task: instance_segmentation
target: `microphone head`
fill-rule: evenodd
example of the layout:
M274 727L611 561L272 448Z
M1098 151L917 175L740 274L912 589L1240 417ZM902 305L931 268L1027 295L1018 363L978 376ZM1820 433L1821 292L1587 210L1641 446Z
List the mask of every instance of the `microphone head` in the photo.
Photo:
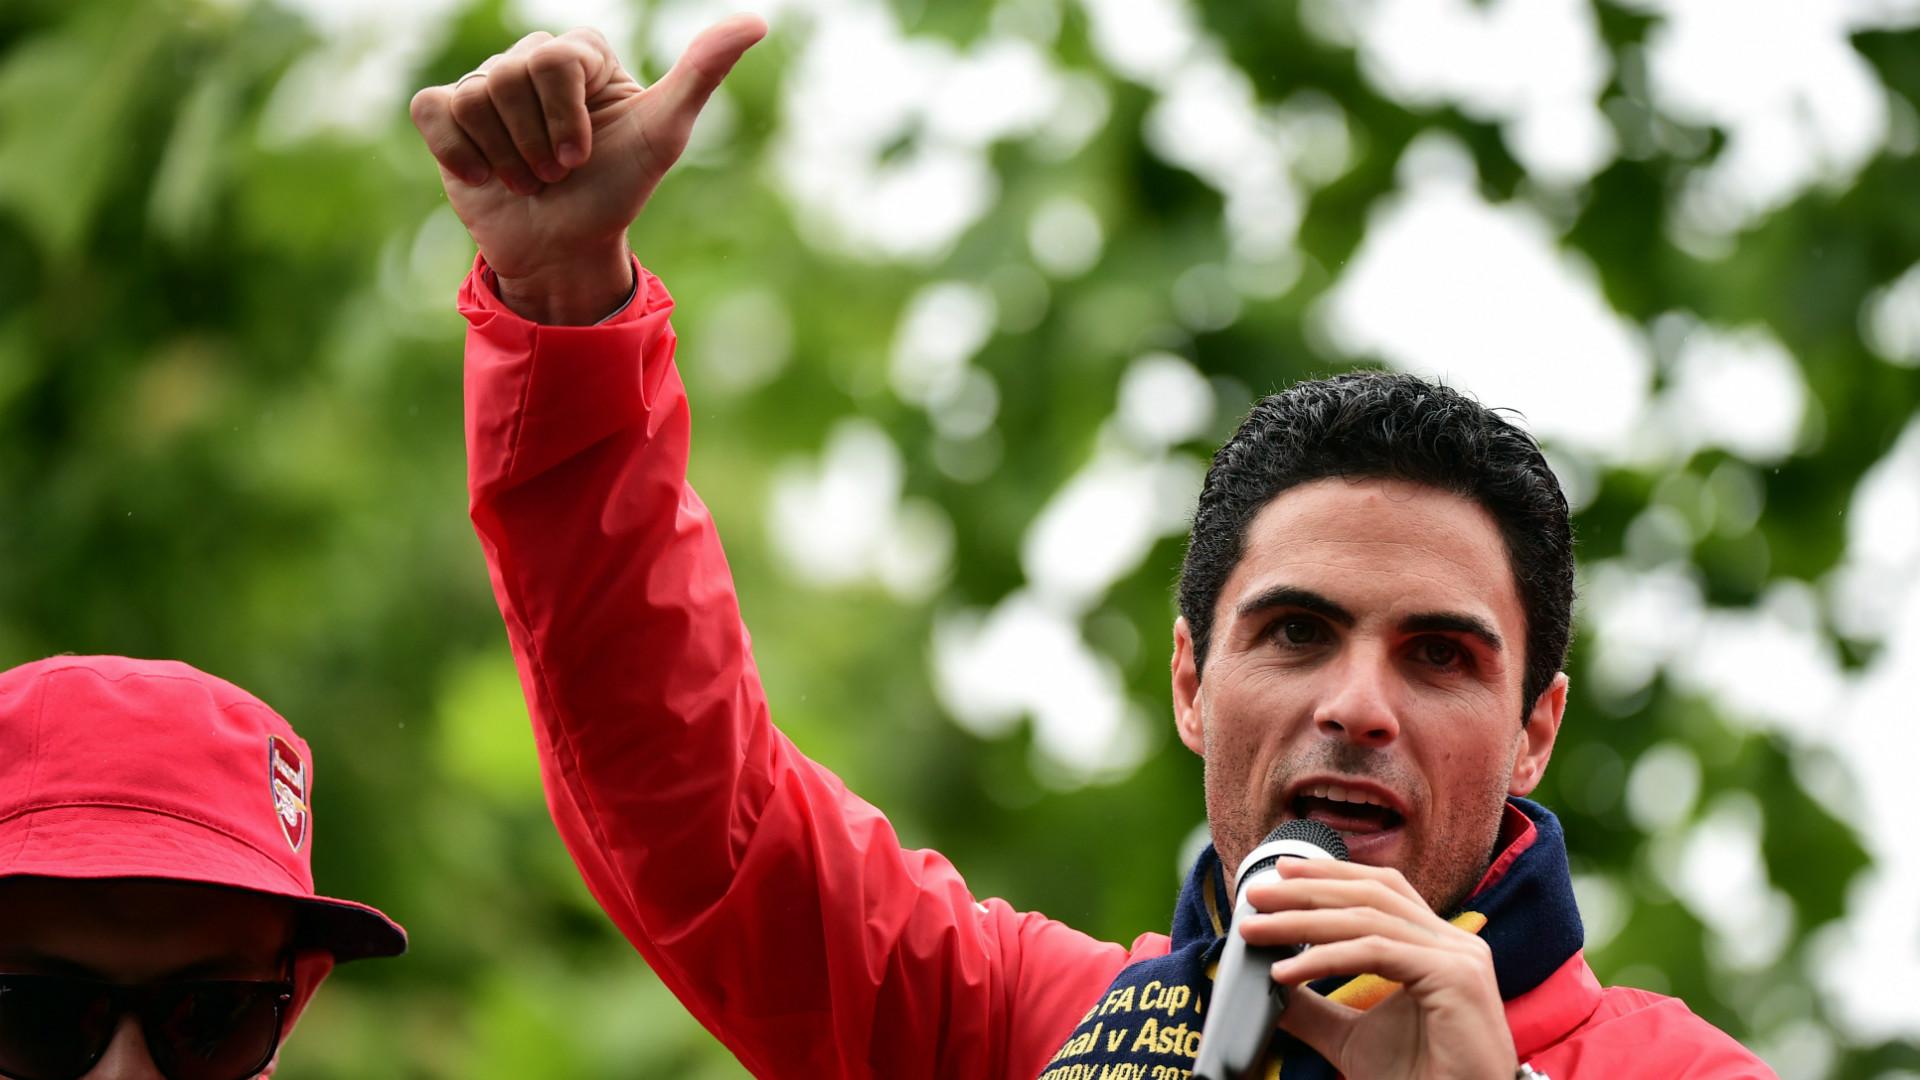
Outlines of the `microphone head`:
M1266 838L1265 843L1283 840L1294 840L1311 844L1325 850L1337 861L1350 861L1349 853L1342 837L1334 830L1323 823L1309 819L1296 819L1285 822L1271 832Z
M1274 867L1280 858L1329 858L1341 861L1350 861L1350 855L1344 841L1336 831L1321 822L1301 819L1286 822L1271 832L1263 842L1244 858L1234 878L1236 901L1256 875Z

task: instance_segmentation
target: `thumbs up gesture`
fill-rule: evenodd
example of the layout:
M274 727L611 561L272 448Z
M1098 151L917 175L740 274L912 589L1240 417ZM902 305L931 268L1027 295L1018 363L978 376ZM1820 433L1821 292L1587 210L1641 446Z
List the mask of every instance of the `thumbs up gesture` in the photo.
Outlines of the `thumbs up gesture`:
M702 31L664 78L644 89L621 65L605 38L594 30L531 34L453 84L423 88L411 101L411 116L438 163L449 200L497 276L502 301L522 316L548 324L590 324L617 308L632 287L625 231L684 149L699 111L742 54L768 32L765 22L755 15L736 15Z

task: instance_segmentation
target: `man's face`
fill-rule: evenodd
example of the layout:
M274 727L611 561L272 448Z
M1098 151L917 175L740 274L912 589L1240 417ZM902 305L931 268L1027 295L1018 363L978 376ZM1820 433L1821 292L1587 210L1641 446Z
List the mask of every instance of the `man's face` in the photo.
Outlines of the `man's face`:
M1216 849L1230 870L1279 823L1305 816L1341 832L1355 862L1398 869L1432 907L1444 911L1463 899L1488 867L1508 794L1530 793L1545 767L1565 702L1565 678L1559 676L1521 724L1526 624L1503 540L1492 517L1475 502L1434 488L1399 481L1326 479L1290 488L1265 507L1248 528L1241 560L1220 594L1204 677L1195 671L1191 637L1184 621L1177 624L1173 682L1176 716L1183 742L1205 758L1207 808Z
M75 976L131 985L164 980L276 980L284 977L292 914L285 903L257 894L182 883L128 880L97 881L14 878L0 880L0 972ZM135 1016L123 1016L105 1056L81 1080L159 1080Z

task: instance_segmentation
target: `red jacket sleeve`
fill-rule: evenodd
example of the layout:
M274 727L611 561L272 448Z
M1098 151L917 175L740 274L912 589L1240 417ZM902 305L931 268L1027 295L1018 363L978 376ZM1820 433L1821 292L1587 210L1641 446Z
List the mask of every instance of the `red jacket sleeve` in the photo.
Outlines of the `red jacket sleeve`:
M1126 960L1127 950L994 900L976 904L955 869L936 852L903 850L885 817L804 756L772 725L715 526L686 480L690 409L672 358L671 300L657 279L643 270L635 301L606 325L572 328L536 326L508 312L475 273L460 294L469 327L465 381L471 507L533 718L550 810L593 895L688 1009L759 1077L1033 1078Z

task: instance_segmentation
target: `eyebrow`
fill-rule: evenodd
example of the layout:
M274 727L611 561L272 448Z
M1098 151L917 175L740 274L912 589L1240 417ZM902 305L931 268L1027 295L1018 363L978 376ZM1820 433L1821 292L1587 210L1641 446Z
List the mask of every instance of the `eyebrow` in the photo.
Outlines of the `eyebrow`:
M1276 586L1247 599L1236 606L1236 614L1243 617L1282 607L1297 608L1320 616L1340 626L1351 627L1358 621L1353 614L1336 602L1312 590L1295 586ZM1411 614L1401 621L1400 630L1407 633L1460 633L1479 639L1487 648L1497 652L1504 650L1504 639L1485 619L1467 613L1442 611Z
M281 974L277 968L272 975L246 974L240 973L254 971L258 964L257 960L235 954L209 958L169 972L158 981L192 981L208 979L223 980L263 980L270 981Z
M1411 614L1401 622L1402 631L1419 633L1428 632L1444 632L1465 634L1479 639L1487 648L1497 652L1504 650L1504 640L1492 626L1479 617L1463 613L1449 612Z
M0 962L31 967L43 974L111 982L116 982L103 972L83 963L30 948L0 952ZM230 974L254 967L254 961L236 954L211 957L168 972L151 981L165 982L196 981L210 978L239 980L270 977Z
M1236 608L1236 615L1246 616L1281 607L1294 607L1319 615L1338 625L1352 627L1357 621L1353 614L1332 600L1308 589L1292 586L1276 586L1243 601Z
M36 973L75 978L99 979L101 974L89 966L61 957L41 952L35 949L24 947L0 951L0 962L13 966L23 966L36 969Z

